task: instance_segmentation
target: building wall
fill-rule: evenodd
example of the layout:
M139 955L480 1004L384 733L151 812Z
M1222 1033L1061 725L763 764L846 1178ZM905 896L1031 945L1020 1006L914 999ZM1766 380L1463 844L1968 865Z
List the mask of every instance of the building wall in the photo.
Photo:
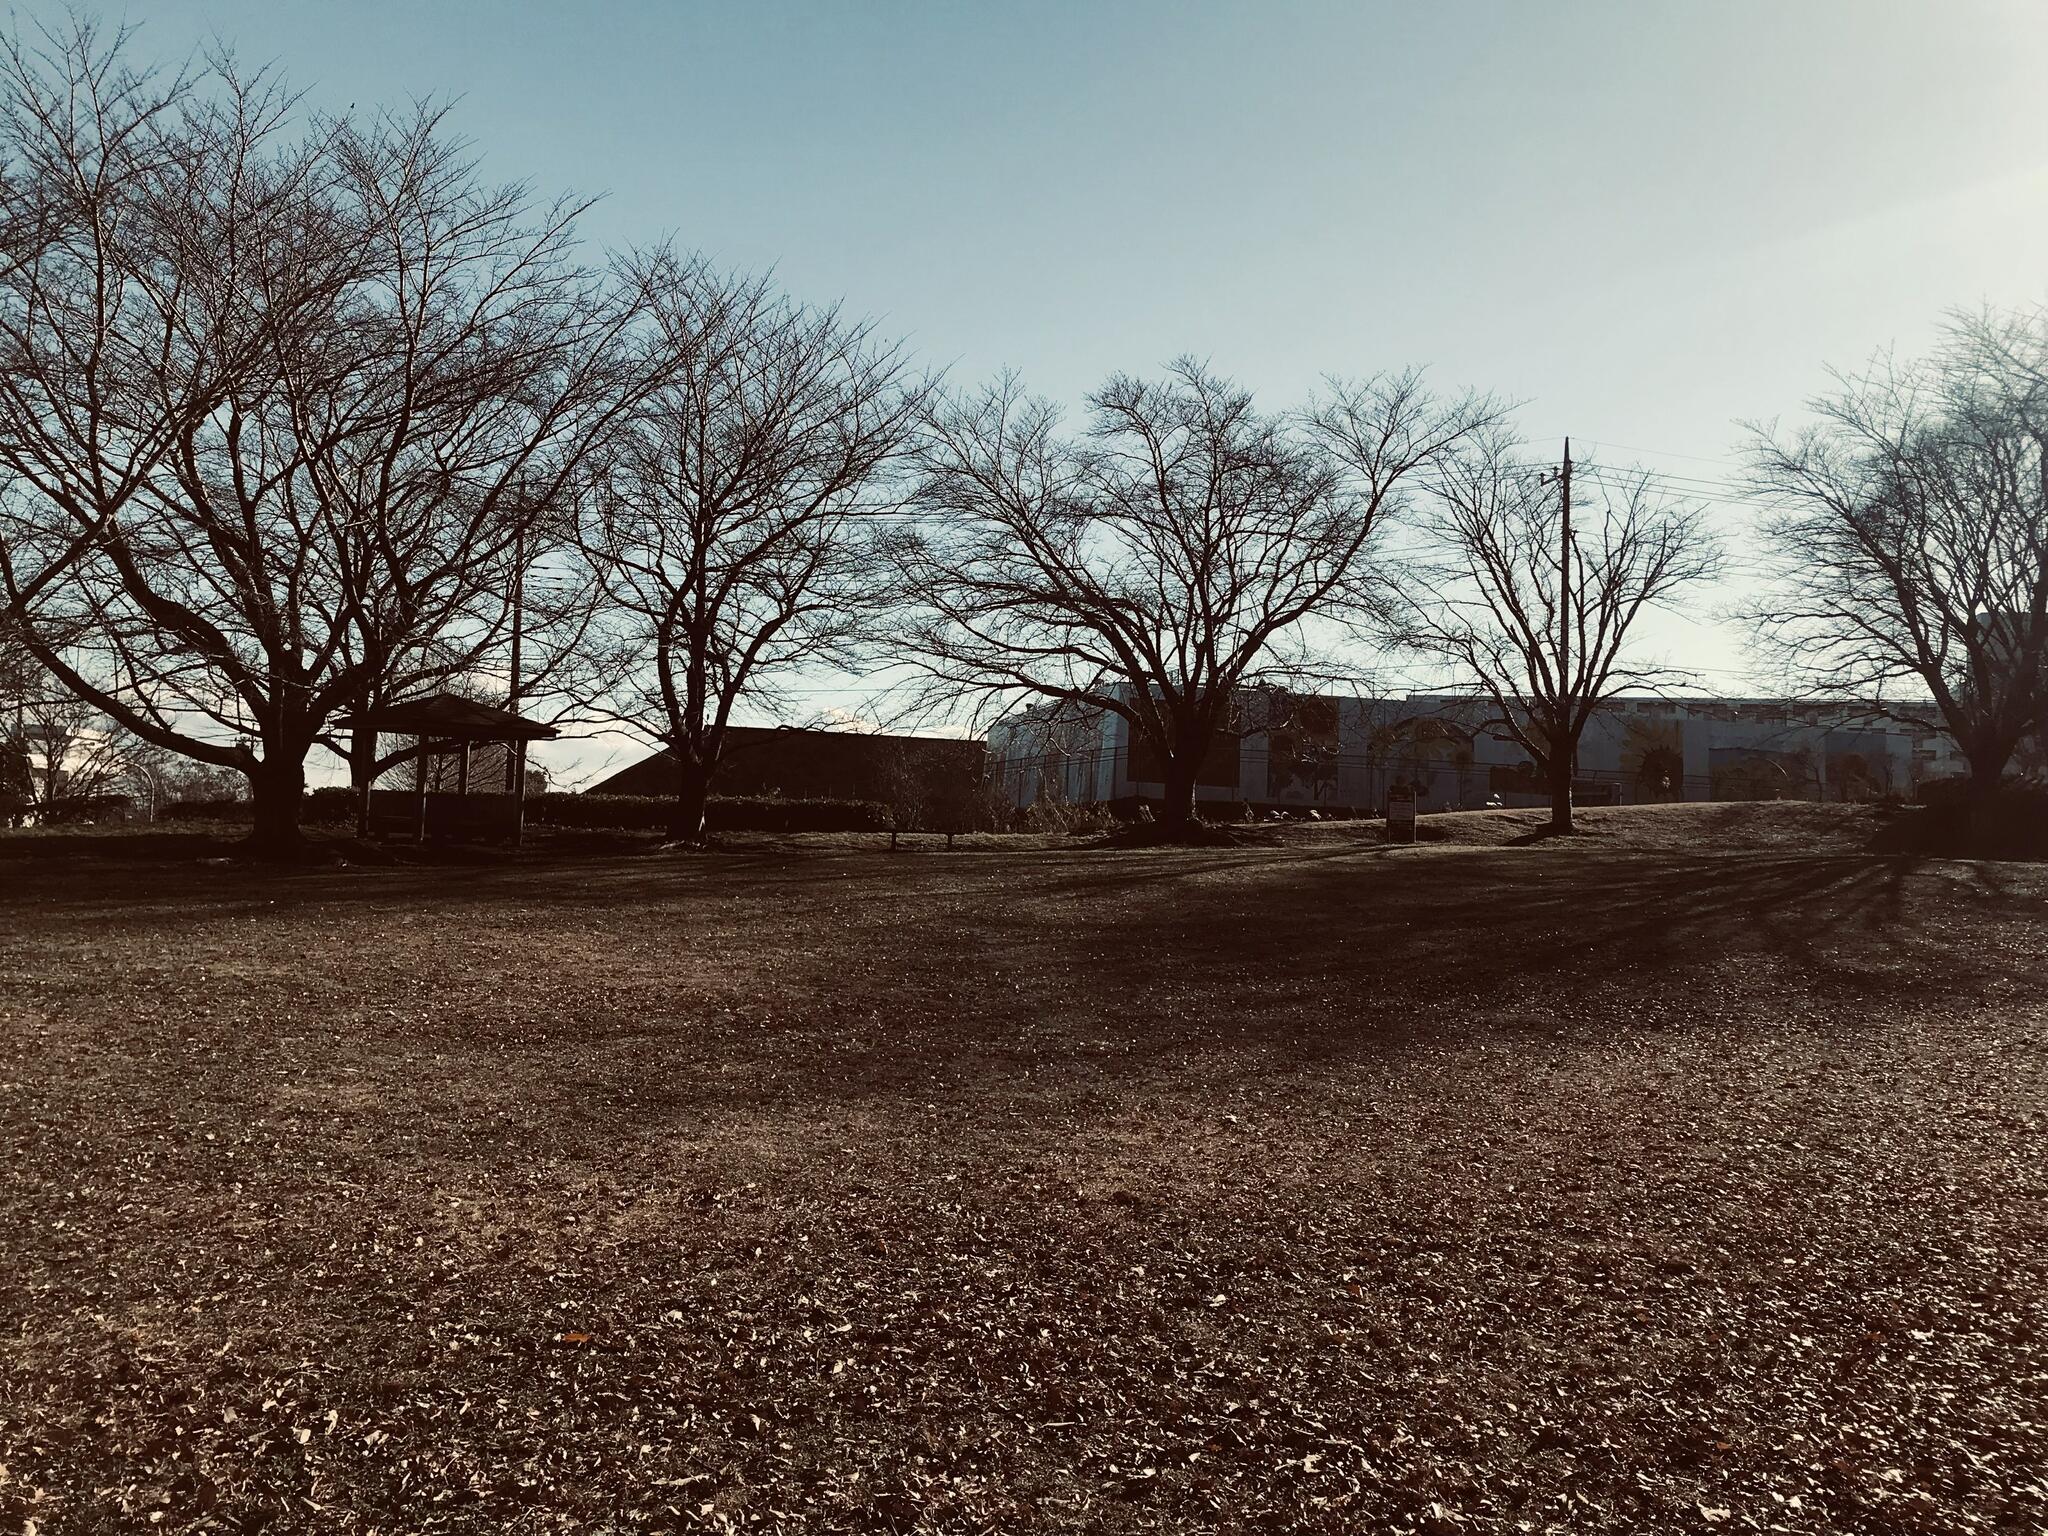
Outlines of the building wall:
M1749 798L1864 799L1888 793L1908 795L1921 780L1962 772L1962 759L1946 736L1877 719L1854 707L1747 700L1616 699L1593 716L1582 738L1576 786L1580 800L1625 803ZM1529 773L1529 756L1504 728L1488 725L1493 711L1468 697L1418 694L1399 699L1329 698L1307 701L1283 729L1246 735L1211 758L1195 788L1199 803L1376 813L1396 782L1413 786L1424 810L1548 804L1548 789ZM1141 742L1134 752L1127 723L1109 712L1080 715L1043 707L1009 716L989 733L990 760L1011 803L1023 808L1044 797L1082 803L1161 796L1155 756Z

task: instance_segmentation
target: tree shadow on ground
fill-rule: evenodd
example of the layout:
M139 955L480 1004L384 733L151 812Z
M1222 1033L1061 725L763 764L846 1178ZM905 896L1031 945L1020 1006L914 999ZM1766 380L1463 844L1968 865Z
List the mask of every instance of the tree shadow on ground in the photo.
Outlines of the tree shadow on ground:
M636 1119L797 1102L843 1105L927 1090L936 1078L1028 1098L1017 1072L1073 1072L1134 1081L1164 1067L1197 1071L1204 1056L1256 1054L1269 1070L1321 1070L1367 1057L1573 1028L1646 1031L1689 1025L1688 992L1728 962L1772 966L1778 987L1843 997L1940 987L1940 978L1871 972L1873 951L1888 965L1928 947L1907 896L1917 868L1909 859L1760 857L1693 860L1677 868L1646 860L1565 861L1539 872L1507 854L1422 864L1296 859L1282 877L1260 882L1113 884L1097 913L1015 891L959 909L952 923L920 934L915 960L880 981L861 977L848 947L824 942L808 955L798 993L834 999L830 1026L822 1031L802 1007L776 1011L740 1049L770 1058L773 1071L710 1093L686 1081L639 1101Z
M1561 841L1579 840L1592 841L1596 835L1583 828L1563 830L1550 825L1544 825L1507 840L1506 847L1526 847Z
M1413 849L1345 845L1178 854L977 853L915 862L779 851L673 864L634 860L577 867L379 871L374 878L308 876L218 881L197 892L163 869L113 891L97 874L22 908L113 945L131 930L151 958L153 985L174 993L186 952L211 960L274 930L317 952L270 954L207 1026L234 1034L239 1077L214 1085L230 1099L262 1101L267 1040L323 1081L318 1043L286 1045L309 1029L277 1004L343 1020L351 1059L397 1094L378 1117L418 1097L407 1062L436 1058L436 1093L503 1094L571 1153L646 1134L665 1137L726 1113L829 1113L903 1103L930 1091L996 1095L1006 1115L1025 1114L1049 1081L1117 1088L1256 1059L1264 1070L1303 1071L1567 1028L1612 1036L1689 1026L1692 998L1715 989L1724 970L1777 996L1841 999L1945 995L1956 904L1993 922L2030 920L2042 888L2029 871L1856 855ZM488 943L504 924L518 924L518 938ZM290 993L310 977L312 1004Z

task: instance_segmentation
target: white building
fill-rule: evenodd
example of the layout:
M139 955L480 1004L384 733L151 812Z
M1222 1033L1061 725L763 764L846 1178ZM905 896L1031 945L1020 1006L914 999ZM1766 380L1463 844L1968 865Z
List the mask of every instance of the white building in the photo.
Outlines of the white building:
M1961 773L1965 766L1949 737L1880 718L1871 706L1759 700L1624 698L1605 704L1589 723L1581 742L1576 795L1584 803L1748 799L1863 800L1910 793L1921 780ZM1225 738L1197 778L1196 799L1227 815L1252 810L1319 808L1339 814L1376 813L1393 783L1412 784L1426 810L1548 804L1548 794L1524 751L1483 703L1466 696L1416 694L1397 699L1311 697L1295 701L1283 728ZM1040 704L1008 716L988 733L990 764L1010 801L1021 808L1043 798L1079 804L1157 799L1164 794L1156 755L1115 714Z

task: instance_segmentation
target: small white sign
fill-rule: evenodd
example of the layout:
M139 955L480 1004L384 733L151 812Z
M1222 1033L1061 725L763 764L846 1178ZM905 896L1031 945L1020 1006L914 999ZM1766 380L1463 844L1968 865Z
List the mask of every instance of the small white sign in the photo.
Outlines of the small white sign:
M1390 840L1414 841L1416 810L1416 800L1412 787L1398 786L1389 790L1387 809L1387 834Z

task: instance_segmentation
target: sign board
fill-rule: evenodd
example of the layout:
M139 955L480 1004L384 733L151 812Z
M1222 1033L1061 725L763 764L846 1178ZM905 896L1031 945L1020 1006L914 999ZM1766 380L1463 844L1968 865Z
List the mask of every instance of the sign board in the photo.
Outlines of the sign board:
M1388 841L1412 843L1415 839L1416 802L1413 789L1406 786L1395 786L1389 790L1386 817L1386 834Z

